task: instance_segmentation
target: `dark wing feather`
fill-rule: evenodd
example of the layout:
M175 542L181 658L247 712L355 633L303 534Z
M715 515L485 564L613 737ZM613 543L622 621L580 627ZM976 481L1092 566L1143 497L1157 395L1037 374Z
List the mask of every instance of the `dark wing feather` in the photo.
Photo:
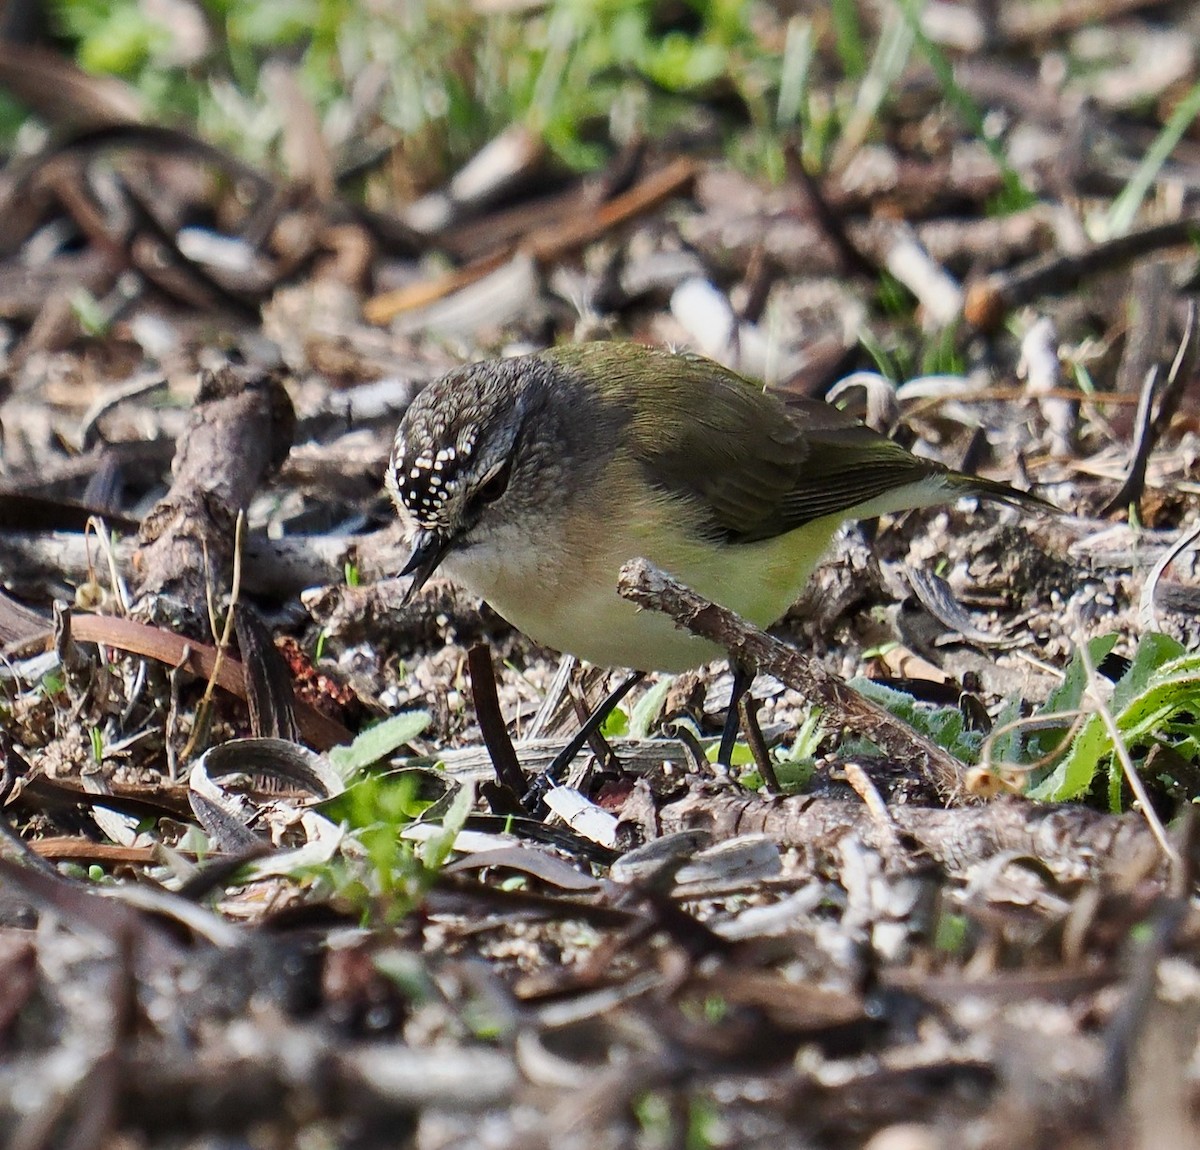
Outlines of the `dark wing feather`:
M809 451L791 489L780 503L779 517L785 531L825 516L843 513L943 471L939 464L923 460L829 405L806 399L801 406L792 400L785 409L791 418L808 429Z

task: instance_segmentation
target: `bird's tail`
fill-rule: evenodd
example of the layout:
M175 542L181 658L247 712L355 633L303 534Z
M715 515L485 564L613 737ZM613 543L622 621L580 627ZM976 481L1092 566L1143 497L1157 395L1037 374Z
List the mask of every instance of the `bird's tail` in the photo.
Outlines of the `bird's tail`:
M973 496L1003 503L1016 507L1048 513L1061 514L1061 508L1030 492L1019 490L1002 482L956 472L949 472L943 477L949 489L958 496Z

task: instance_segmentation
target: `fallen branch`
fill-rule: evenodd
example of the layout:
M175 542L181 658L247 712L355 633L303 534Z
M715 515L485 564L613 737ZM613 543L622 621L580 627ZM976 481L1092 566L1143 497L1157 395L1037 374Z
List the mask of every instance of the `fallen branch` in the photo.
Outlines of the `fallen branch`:
M623 565L617 587L621 595L639 605L666 613L684 629L725 647L733 661L752 672L773 674L823 710L825 721L838 727L851 727L891 756L916 765L945 800L952 801L962 794L963 765L953 756L829 673L820 663L741 619L733 611L709 602L645 560L637 558Z
M700 790L659 810L663 835L700 828L710 832L716 842L742 835L765 834L782 847L807 851L811 857L837 863L840 842L849 834L880 851L894 850L898 840L910 854L930 856L951 874L960 875L973 866L1003 854L1039 859L1061 879L1096 877L1096 863L1159 855L1159 849L1144 820L1136 814L1117 816L1070 804L1041 804L1009 796L986 804L949 810L905 804L888 805L889 822L882 823L868 805L856 801L806 796L767 799L726 791L717 794Z
M1088 279L1122 267L1150 253L1189 246L1200 224L1200 218L1188 217L1152 226L1098 243L1078 253L1055 254L1037 259L1016 268L991 275L968 289L964 313L969 324L985 332L995 331L1010 312L1043 296L1069 292Z
M295 416L282 380L259 370L227 366L202 378L187 431L177 444L171 489L142 520L140 535L142 549L137 559L138 601L144 610L166 597L194 621L205 620L209 576L220 585L224 585L234 554L234 526L239 512L244 512L267 474L278 469L290 450Z

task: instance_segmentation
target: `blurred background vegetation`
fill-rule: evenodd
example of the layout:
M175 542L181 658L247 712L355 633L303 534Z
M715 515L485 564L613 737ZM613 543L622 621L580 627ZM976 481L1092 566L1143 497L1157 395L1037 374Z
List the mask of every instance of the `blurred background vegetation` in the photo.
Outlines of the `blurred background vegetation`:
M901 67L908 46L896 43L900 6L883 6L893 30L878 36L865 25L858 0L835 0L834 4L780 6L731 0L504 0L399 2L376 0L53 0L44 16L60 48L88 72L120 78L136 92L148 120L188 127L252 161L278 167L285 109L265 81L273 61L290 64L319 118L325 139L350 165L374 147L399 145L403 174L416 192L435 185L505 127L519 123L531 129L567 167L595 168L616 148L636 138L723 149L745 169L777 179L784 175L780 131L802 126L806 159L816 167L858 95L857 83L886 51ZM809 86L813 66L830 68L848 81L844 105ZM8 101L0 126L11 145L25 121L26 111Z

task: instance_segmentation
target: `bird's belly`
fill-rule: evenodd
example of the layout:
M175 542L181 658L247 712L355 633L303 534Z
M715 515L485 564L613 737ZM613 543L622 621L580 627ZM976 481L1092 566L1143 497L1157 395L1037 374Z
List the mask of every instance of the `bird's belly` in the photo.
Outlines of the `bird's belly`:
M539 643L602 666L677 672L723 656L724 650L677 627L667 615L640 609L618 595L616 587L620 566L631 558L643 556L706 597L762 627L773 623L796 601L839 524L835 519L819 520L775 539L740 546L699 543L680 534L672 540L659 530L654 541L632 535L592 549L586 559L576 552L563 565L536 555L529 546L488 550L488 555L468 551L447 560L446 571L488 602L506 620Z

